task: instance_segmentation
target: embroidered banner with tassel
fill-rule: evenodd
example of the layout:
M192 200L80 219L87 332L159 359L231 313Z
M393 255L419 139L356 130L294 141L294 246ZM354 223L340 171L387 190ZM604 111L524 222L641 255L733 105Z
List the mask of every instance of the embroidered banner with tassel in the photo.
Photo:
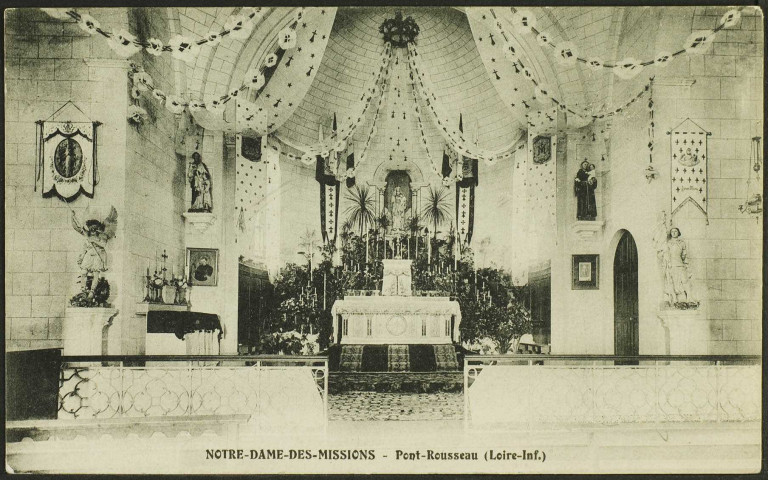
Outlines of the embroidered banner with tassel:
M46 120L37 122L37 157L35 187L40 183L43 196L57 195L66 202L72 200L82 193L92 198L94 194L94 187L98 182L98 173L96 159L96 130L100 123L89 120L82 111L71 102L68 102Z

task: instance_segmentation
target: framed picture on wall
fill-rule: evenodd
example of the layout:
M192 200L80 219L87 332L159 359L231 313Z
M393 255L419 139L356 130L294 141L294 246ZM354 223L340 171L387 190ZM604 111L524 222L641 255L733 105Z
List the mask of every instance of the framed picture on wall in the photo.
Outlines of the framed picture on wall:
M576 290L583 289L599 289L599 255L595 254L585 254L581 255L572 255L572 289Z
M187 256L189 268L189 284L196 286L216 286L218 279L218 249L194 248L187 248Z

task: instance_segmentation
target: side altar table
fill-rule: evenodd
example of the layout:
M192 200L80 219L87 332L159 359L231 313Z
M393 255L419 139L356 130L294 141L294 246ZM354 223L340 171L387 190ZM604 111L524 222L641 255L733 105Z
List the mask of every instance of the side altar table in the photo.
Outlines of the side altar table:
M346 296L341 300L337 300L332 307L332 313L334 320L334 342L342 344L450 344L454 341L458 341L461 316L459 303L446 297L412 297L411 284L411 260L383 260L382 296Z

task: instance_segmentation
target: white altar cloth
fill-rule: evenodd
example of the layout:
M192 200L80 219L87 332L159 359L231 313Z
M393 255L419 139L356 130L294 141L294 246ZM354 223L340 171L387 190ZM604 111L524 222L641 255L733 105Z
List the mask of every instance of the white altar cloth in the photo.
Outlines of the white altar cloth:
M459 303L446 297L382 296L348 296L341 300L337 300L332 307L332 313L334 320L334 340L343 344L448 344L458 340L461 315Z

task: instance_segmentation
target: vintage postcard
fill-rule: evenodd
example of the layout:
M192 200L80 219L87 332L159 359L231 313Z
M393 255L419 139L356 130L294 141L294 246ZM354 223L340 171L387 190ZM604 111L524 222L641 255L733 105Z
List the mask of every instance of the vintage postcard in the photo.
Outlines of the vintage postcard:
M10 473L228 474L457 473L753 473L761 471L764 159L764 13L757 6L500 6L153 6L7 9L5 13L5 470Z

